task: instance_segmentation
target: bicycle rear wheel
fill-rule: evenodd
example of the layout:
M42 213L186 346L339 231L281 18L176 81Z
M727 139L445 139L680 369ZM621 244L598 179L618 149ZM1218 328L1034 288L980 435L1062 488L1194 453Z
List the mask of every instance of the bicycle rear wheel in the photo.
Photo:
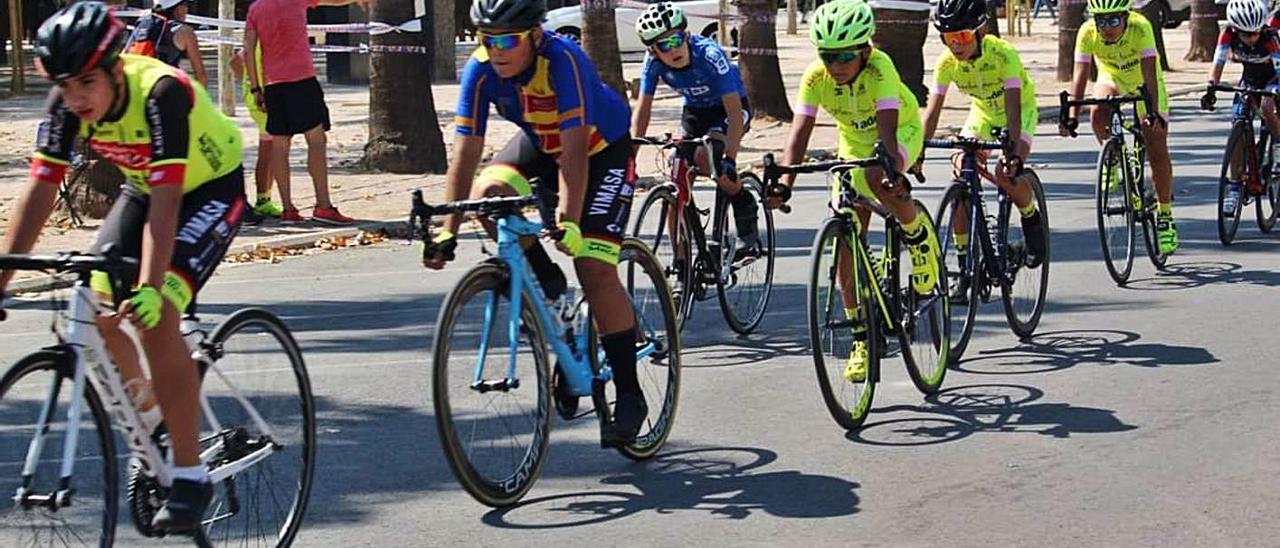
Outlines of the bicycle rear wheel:
M721 248L727 250L728 277L719 275L717 289L720 305L726 321L733 330L740 334L749 334L759 325L765 314L772 289L775 255L775 232L771 210L765 208L762 193L763 185L754 174L746 173L740 177L743 192L752 193L757 211L757 243L738 252L734 250L741 237L737 230L730 207L724 207L725 221Z
M485 262L467 272L447 297L439 315L433 353L433 396L438 430L447 461L461 486L480 503L495 507L511 506L527 493L539 475L546 459L552 402L548 359L541 327L534 316L530 297L523 294L514 364L508 341L512 310L509 302L510 278L504 266Z
M865 267L852 250L850 228L840 218L828 218L817 232L810 256L811 269L807 289L807 303L810 343L819 387L826 406L833 419L846 430L858 429L865 421L871 407L880 367L880 318ZM866 341L868 354L868 369L864 381L852 382L842 375L856 341ZM858 296L853 318L847 317L841 281L853 285L852 292Z
M970 201L968 189L963 181L954 181L944 194L935 219L942 256L944 271L953 292L951 303L951 338L950 361L952 365L958 364L966 348L974 329L977 311L981 303L980 292L984 279L982 249L978 239L986 236L978 234L977 219ZM968 237L963 246L958 243L956 231L963 223ZM968 287L963 296L954 294L955 287Z
M1259 228L1263 233L1270 233L1275 226L1280 208L1280 176L1277 172L1276 160L1271 153L1271 142L1273 138L1268 131L1264 130L1255 151L1258 157L1267 159L1260 170L1260 178L1264 186L1262 195L1255 197L1256 202L1256 215Z
M1241 181L1229 182L1232 161L1239 161L1239 173L1246 172L1247 147L1251 145L1246 141L1247 133L1243 123L1234 123L1223 156L1218 184L1218 195L1216 219L1219 239L1223 245L1231 245L1238 229L1245 194ZM1234 204L1226 204L1232 183L1236 191L1236 199Z
M1025 261L1027 245L1020 223L1012 218L1021 216L1014 214L1013 202L1008 202L1004 212L1007 233L1000 236L999 241L1005 242L1008 248L1006 268L1012 283L1001 283L1002 299L1007 320L1012 331L1020 338L1030 337L1035 331L1045 308L1051 255L1051 247L1049 235L1051 227L1043 188L1037 174L1032 169L1026 169L1024 183L1030 184L1046 237L1044 255L1036 268L1029 268Z
M681 345L676 312L661 265L645 244L633 238L623 240L619 256L618 272L630 297L636 321L637 341L637 378L644 393L649 413L635 440L631 444L618 448L623 455L634 460L648 459L656 454L663 446L672 429L677 408L681 379ZM611 414L606 404L601 418L606 421ZM606 395L607 401L616 399Z
M677 324L680 330L691 314L694 301L694 281L693 230L701 225L691 221L688 215L677 207L676 191L674 185L659 185L649 192L633 224L632 235L651 248L654 255L665 267L663 271L672 290L677 314ZM681 221L675 229L677 217ZM673 229L680 232L673 237Z
M1124 175L1127 161L1120 140L1107 140L1098 158L1096 196L1096 214L1101 246L1106 267L1114 282L1120 285L1126 284L1132 269L1135 238L1133 230L1135 221L1133 208L1129 201L1128 181Z
M69 487L72 491L64 506L47 499L45 504L27 499L27 505L14 500L24 482L31 495L53 497L61 488L61 468L64 445L68 431L68 405L77 397L73 392L74 359L70 353L42 350L18 361L0 380L0 546L113 546L118 507L118 479L114 437L109 418L96 392L86 378L74 457L74 468ZM49 419L36 466L29 478L23 476L24 463L32 440L36 438L39 416L47 409Z
M912 289L909 268L900 268L904 264L911 265L911 257L906 245L901 245L899 259L894 266L900 271L897 301L900 310L898 333L903 359L911 379L919 391L926 394L936 393L941 387L946 374L950 347L950 329L951 325L948 278L940 275L932 291L923 295L918 294ZM915 200L917 212L925 222L933 223L928 210L920 201ZM930 249L936 256L937 264L943 265L942 249Z

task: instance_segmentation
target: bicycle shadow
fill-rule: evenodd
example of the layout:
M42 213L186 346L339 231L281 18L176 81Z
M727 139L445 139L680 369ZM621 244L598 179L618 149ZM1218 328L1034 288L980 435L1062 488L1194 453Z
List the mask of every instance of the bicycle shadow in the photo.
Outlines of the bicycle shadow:
M950 388L928 397L920 405L895 405L874 409L872 413L907 413L916 415L899 418L891 418L867 423L860 429L845 435L852 442L877 446L920 446L957 441L979 433L1024 433L1062 439L1081 434L1100 434L1126 432L1139 428L1121 420L1113 410L1076 406L1066 403L1038 403L1045 395L1041 389L1017 384L977 384Z
M740 520L761 512L776 517L796 519L848 516L859 512L858 483L831 476L807 474L796 470L758 471L777 460L777 453L766 449L749 447L707 447L666 453L644 463L636 463L625 471L602 479L601 483L631 489L612 491L582 491L529 499L513 507L491 510L481 519L487 525L511 529L541 530L583 526L612 521L648 511L664 514L680 511L701 511L715 517ZM548 515L561 515L566 519L558 523L544 523ZM519 516L526 511L534 511L538 517L524 521Z
M1036 374L1063 370L1083 365L1113 366L1126 365L1141 367L1194 366L1217 364L1220 360L1205 348L1140 342L1141 335L1130 331L1114 330L1065 330L1037 334L1011 347L979 351L977 356L965 359L952 369L966 373L989 375Z
M694 304L693 315L682 333L684 368L723 367L754 364L780 357L806 355L809 351L807 309L803 306L794 306L794 303L802 303L806 297L806 286L799 284L775 284L765 316L751 335L735 335L725 323L714 299Z
M1167 291L1191 289L1218 284L1245 284L1272 287L1280 287L1280 272L1264 270L1246 270L1241 264L1222 261L1203 261L1199 262L1169 264L1164 271L1157 272L1151 277L1134 279L1126 286L1130 289L1145 291Z

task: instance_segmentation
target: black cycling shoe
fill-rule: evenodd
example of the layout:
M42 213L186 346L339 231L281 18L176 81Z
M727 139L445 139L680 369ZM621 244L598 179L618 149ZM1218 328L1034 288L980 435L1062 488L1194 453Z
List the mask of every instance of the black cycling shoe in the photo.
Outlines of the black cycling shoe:
M962 275L957 279L952 287L949 299L951 304L964 306L968 304L972 281L970 277Z
M1026 249L1026 255L1024 263L1027 267L1033 269L1039 266L1045 258L1047 245L1047 235L1042 221L1043 217L1041 212L1037 211L1032 217L1023 217L1021 221Z
M204 514L212 498L213 492L212 484L206 481L200 482L183 479L174 479L168 498L153 519L151 525L154 530L170 534L191 534L201 527Z
M602 427L601 447L623 447L634 441L645 421L648 411L647 404L642 393L620 393L615 403L613 423Z

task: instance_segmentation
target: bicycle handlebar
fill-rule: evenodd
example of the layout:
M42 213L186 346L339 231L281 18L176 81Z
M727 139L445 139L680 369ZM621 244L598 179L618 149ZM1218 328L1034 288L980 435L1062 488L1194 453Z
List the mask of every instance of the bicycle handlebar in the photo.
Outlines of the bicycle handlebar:
M1059 96L1059 124L1063 123L1069 118L1068 114L1070 107L1093 106L1119 106L1124 104L1141 102L1145 104L1148 116L1152 116L1156 113L1154 102L1145 84L1139 86L1137 95L1115 96L1115 95L1099 98L1070 99L1070 94L1064 89ZM1078 137L1077 131L1073 128L1068 130L1072 137Z
M102 253L96 254L73 252L67 252L50 255L0 254L0 270L29 271L35 270L44 271L53 271L61 273L74 273L85 276L94 271L101 271L107 273L112 286L117 307L126 293L121 279L124 272L138 265L138 260L123 257L118 246L112 244L104 247ZM8 316L3 307L3 298L0 294L0 321L4 321Z
M436 216L460 213L475 212L484 217L495 217L517 213L523 208L534 205L541 205L536 192L528 196L482 198L483 199L457 201L438 204L427 204L424 200L422 190L413 190L412 195L412 206L409 219L410 231L409 239L419 235L425 243L430 241L431 219ZM544 226L553 227L554 223L544 215Z
M1248 87L1239 87L1219 82L1207 86L1207 91L1221 91L1242 94L1248 96L1271 96L1269 97L1280 99L1280 92L1271 90Z

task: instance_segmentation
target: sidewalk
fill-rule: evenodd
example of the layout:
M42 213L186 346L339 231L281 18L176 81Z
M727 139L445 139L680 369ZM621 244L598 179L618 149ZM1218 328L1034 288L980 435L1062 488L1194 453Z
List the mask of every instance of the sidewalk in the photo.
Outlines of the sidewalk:
M377 231L388 221L397 222L407 217L410 190L422 188L429 200L442 197L444 175L396 175L366 171L360 162L367 137L368 90L362 87L329 85L325 88L334 129L329 133L332 199L345 214L365 221L355 228L333 229L309 223L291 226L267 223L259 227L244 227L232 250L243 261L250 258L243 254L259 248L255 256L265 260L276 260L285 247L308 247L325 237L322 247L342 247L358 241L349 238L362 230ZM43 97L27 96L0 100L0 182L0 235L26 184L27 167ZM1056 81L1057 28L1038 18L1032 36L1012 38L1036 86L1042 121L1056 117L1057 95L1066 85ZM1206 79L1209 63L1189 63L1181 60L1189 45L1189 32L1185 27L1165 32L1165 38L1173 71L1165 74L1171 95L1199 90ZM805 26L796 36L778 35L779 54L788 95L793 98L804 69L814 57ZM739 165L755 164L764 153L781 150L788 131L788 123L757 120L744 140ZM37 251L84 250L91 245L98 220L81 229L60 228L55 218L43 233ZM305 215L309 215L314 196L305 167L305 145L296 138L291 160L295 201ZM680 105L678 98L659 89L650 134L678 133ZM437 116L450 147L458 85L432 85ZM939 131L959 128L967 114L968 102L953 86ZM249 147L245 153L246 179L252 181L252 167L256 157L256 130L241 106L236 117ZM489 127L485 156L504 145L516 131L515 125L495 120ZM833 148L838 136L834 124L822 114L811 140L811 148ZM636 161L641 176L657 175L662 167L652 151L645 151ZM930 66L944 46L932 35L925 45L926 66ZM625 77L639 78L639 62L624 63ZM28 282L12 289L39 287ZM334 246L334 237L342 237L344 245ZM1229 66L1227 74L1235 74L1240 69ZM925 74L926 86L933 75Z

